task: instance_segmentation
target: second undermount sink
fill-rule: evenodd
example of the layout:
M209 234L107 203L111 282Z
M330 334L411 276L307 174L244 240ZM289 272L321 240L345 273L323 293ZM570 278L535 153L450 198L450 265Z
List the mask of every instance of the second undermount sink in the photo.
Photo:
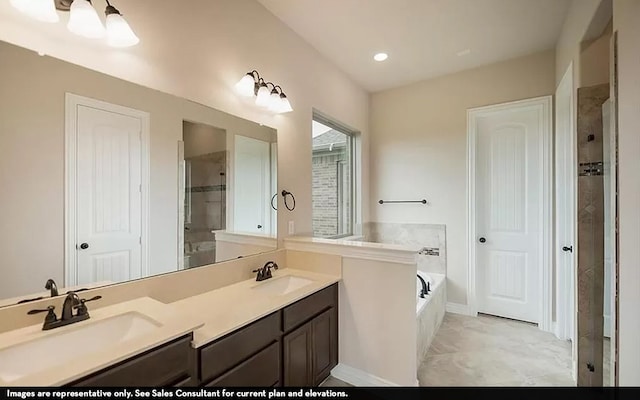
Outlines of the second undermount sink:
M59 332L52 331L49 335L0 350L0 381L11 382L26 376L43 371L50 368L63 365L74 359L103 350L109 347L148 333L160 327L159 323L137 312L130 312L94 322L89 320L76 326L70 325Z
M263 294L274 295L284 295L298 289L310 284L314 281L302 277L290 276L285 276L283 277L275 277L260 283L253 287L252 290L256 291Z

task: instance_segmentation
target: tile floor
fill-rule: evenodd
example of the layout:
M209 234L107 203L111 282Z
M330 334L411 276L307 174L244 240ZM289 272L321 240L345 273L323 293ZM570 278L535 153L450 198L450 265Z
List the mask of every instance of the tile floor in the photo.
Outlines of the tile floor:
M426 358L418 370L418 377L421 386L575 386L571 373L571 343L557 339L553 334L540 331L535 325L491 316L482 315L477 318L452 314L446 314L443 322L432 343Z

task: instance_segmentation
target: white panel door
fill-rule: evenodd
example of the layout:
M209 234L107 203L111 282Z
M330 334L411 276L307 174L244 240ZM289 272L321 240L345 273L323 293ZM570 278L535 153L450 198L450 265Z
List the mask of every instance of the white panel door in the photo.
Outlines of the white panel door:
M539 274L541 270L540 249L541 215L541 166L540 158L543 129L539 111L536 107L515 105L508 109L487 114L478 118L477 124L476 187L476 283L478 311L484 313L537 323L540 315L539 304L540 289Z
M139 118L80 105L77 111L77 284L85 284L104 281L119 282L141 277L141 135L142 123Z
M555 150L556 238L555 256L556 264L556 306L557 336L562 339L572 339L574 322L574 282L576 274L575 261L575 228L577 224L576 208L577 202L576 194L577 176L575 158L577 150L575 142L573 103L573 67L569 66L556 91L556 99L555 103L556 115Z
M234 220L234 231L265 234L271 232L270 221L271 180L270 175L270 144L267 142L242 136L236 134L234 146Z

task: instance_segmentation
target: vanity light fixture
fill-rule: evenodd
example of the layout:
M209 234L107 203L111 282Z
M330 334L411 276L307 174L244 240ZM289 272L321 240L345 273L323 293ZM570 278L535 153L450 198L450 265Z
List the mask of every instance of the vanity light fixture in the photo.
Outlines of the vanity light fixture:
M118 9L111 5L110 0L105 0L107 5L105 10L106 22L106 29L92 4L91 0L10 0L13 7L36 20L53 23L59 21L59 16L56 10L70 12L67 27L69 31L80 36L92 39L107 37L107 44L112 47L129 47L139 43L139 39L133 31Z
M245 97L256 97L255 102L259 107L265 108L275 113L285 113L293 110L287 97L280 86L264 80L255 69L244 75L242 79L236 83L235 88L238 93ZM268 89L270 84L271 90Z

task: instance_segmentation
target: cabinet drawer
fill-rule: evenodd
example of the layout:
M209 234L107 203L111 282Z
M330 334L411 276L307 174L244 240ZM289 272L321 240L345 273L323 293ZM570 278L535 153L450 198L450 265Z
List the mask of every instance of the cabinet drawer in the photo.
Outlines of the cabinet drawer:
M333 285L307 297L283 309L283 327L284 333L292 329L310 319L327 308L337 306L337 284Z
M278 384L280 377L280 342L276 342L220 377L205 385L209 387L270 387Z
M141 386L145 387L169 385L189 376L189 354L192 350L190 344L192 337L189 335L173 341L116 365L105 369L73 383L68 386L93 387L125 386Z
M205 347L200 350L201 381L206 381L214 378L240 363L278 339L281 334L281 321L280 310L236 332L232 333L210 345Z

